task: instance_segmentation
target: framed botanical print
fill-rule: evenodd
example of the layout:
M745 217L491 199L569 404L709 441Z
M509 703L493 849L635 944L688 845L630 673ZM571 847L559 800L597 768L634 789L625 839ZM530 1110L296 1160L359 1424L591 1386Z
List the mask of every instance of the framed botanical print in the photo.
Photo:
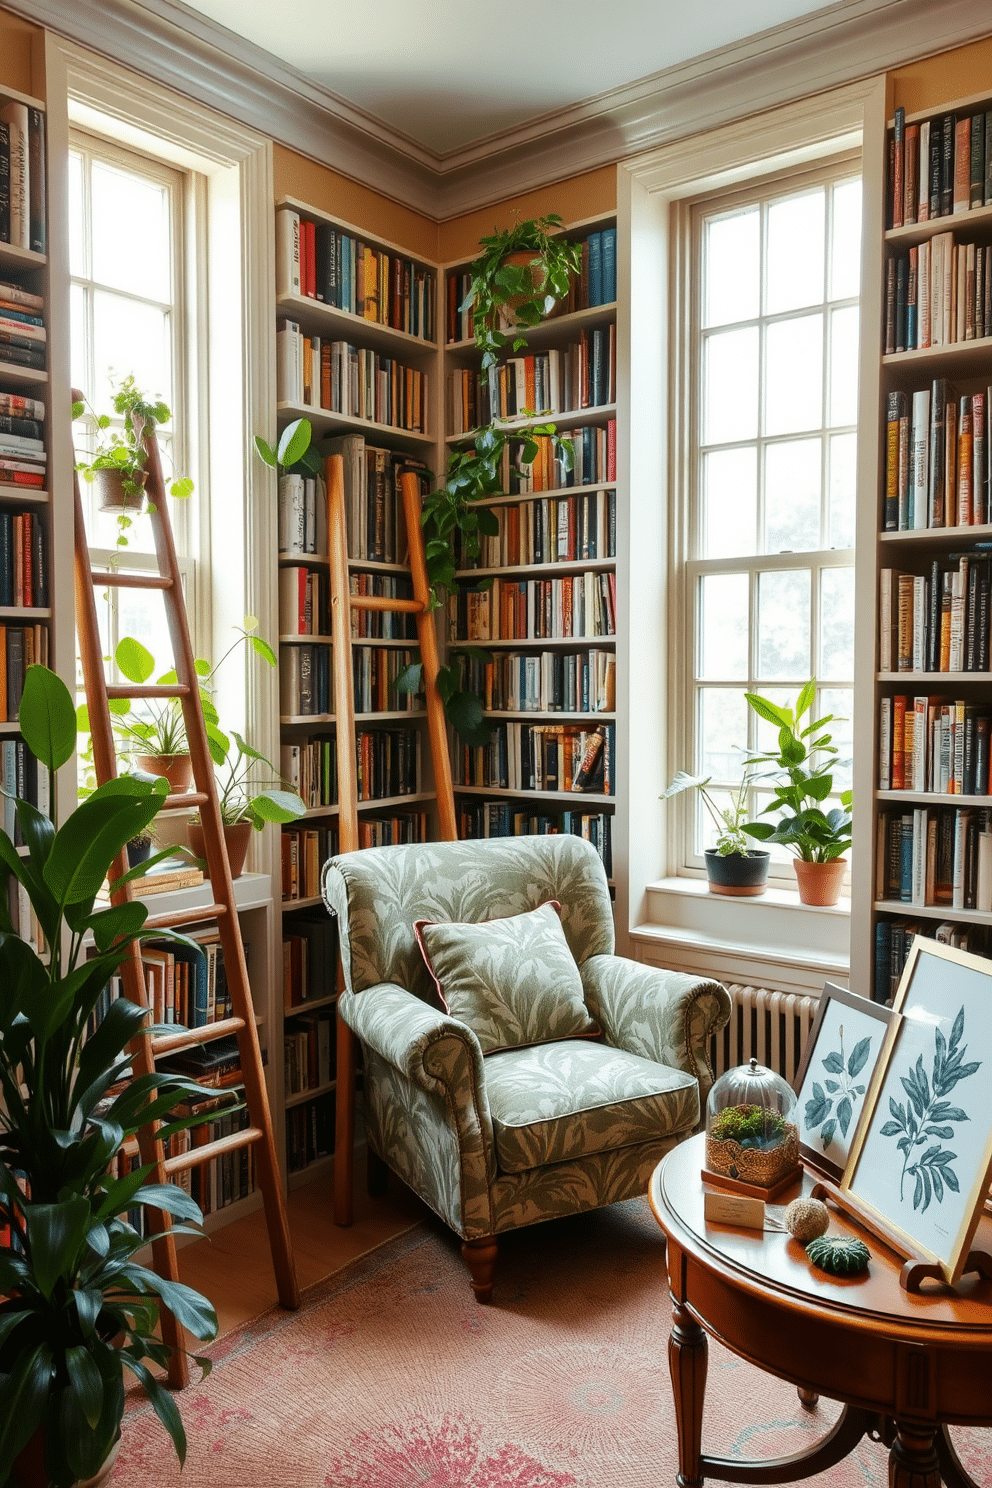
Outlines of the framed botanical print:
M801 1153L805 1162L831 1177L839 1178L845 1167L857 1125L891 1018L891 1010L862 996L826 982L794 1082Z
M854 1141L840 1186L869 1218L879 1218L908 1253L938 1265L946 1281L953 1284L964 1269L992 1175L992 1104L989 1094L992 1067L992 961L918 936L914 941L894 1000L892 1028L866 1099L864 1118Z

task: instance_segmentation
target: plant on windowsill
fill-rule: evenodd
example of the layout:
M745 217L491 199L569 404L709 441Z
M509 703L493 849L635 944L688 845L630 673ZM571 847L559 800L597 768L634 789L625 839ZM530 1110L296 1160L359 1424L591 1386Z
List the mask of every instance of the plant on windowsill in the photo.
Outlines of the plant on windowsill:
M76 468L97 491L99 510L118 514L118 547L128 546L127 532L133 520L144 509L146 480L144 436L149 427L166 423L172 415L165 401L148 402L130 373L113 392L112 401L114 412L123 422L120 429L112 428L112 416L88 410L85 399L74 390L72 409L73 421L86 418L97 438L94 452L76 462ZM186 476L169 482L168 491L175 499L186 499L193 493L193 481Z
M833 771L840 764L839 751L827 729L835 715L812 720L800 729L801 720L812 711L817 686L815 677L805 684L793 708L779 705L754 693L746 693L748 705L758 716L778 729L778 749L752 755L746 760L746 766L773 780L774 799L761 814L781 812L777 822L747 823L742 830L757 841L784 845L793 853L800 900L807 905L835 905L847 865L844 855L851 846L852 790L839 791L841 806L825 812L822 805L834 791Z
M770 855L767 850L753 848L745 834L748 792L752 777L746 772L736 789L729 792L729 805L721 807L709 788L713 777L693 776L680 770L660 799L668 799L691 789L696 789L718 831L715 846L704 850L709 890L713 894L740 897L754 897L766 892Z

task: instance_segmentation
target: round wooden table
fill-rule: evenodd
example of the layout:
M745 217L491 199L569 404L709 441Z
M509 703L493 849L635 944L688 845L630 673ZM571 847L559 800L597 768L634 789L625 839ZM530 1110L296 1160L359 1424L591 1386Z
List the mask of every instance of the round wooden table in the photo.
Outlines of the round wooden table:
M945 1424L992 1426L992 1282L967 1276L955 1291L930 1282L922 1295L907 1294L899 1286L900 1259L872 1237L863 1235L872 1254L868 1273L858 1278L832 1278L812 1267L803 1248L786 1233L707 1224L703 1214L704 1186L700 1176L705 1138L700 1134L668 1153L653 1174L648 1198L668 1241L668 1267L674 1314L669 1350L678 1431L680 1488L698 1488L707 1477L748 1484L788 1483L825 1470L846 1457L866 1434L889 1445L889 1488L976 1488L954 1451ZM845 1403L836 1424L812 1449L792 1456L749 1463L706 1455L700 1447L707 1368L707 1332L752 1364L795 1384L805 1405L821 1394ZM829 1234L860 1234L844 1214L832 1209ZM974 1244L992 1249L992 1221L985 1215ZM815 1179L807 1173L779 1203L811 1190Z

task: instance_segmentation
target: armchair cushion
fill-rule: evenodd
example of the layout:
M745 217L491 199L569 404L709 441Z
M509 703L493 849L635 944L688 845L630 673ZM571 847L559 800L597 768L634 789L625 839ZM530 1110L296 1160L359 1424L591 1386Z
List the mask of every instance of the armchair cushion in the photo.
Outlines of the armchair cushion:
M548 902L526 913L479 922L438 923L419 920L413 927L447 1013L472 1028L485 1054L599 1032L584 1003L582 979L564 934L556 904Z
M515 1173L690 1131L699 1120L698 1082L693 1075L601 1043L568 1040L494 1054L485 1061L486 1086L492 1121L499 1170Z

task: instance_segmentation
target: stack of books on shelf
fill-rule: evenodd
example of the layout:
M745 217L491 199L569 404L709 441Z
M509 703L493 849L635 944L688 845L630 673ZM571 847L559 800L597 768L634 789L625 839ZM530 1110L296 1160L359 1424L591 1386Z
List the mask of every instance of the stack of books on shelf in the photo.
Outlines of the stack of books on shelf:
M879 919L875 928L873 1000L892 1005L915 936L923 936L974 954L988 956L989 940L987 926L965 925L949 921L922 920L898 917Z
M333 996L335 991L337 939L335 922L324 908L298 911L285 922L282 943L282 959L284 1006L286 1012L304 1009L308 1003Z
M885 352L890 354L981 339L992 334L992 246L960 241L949 231L937 235L902 254L890 257L887 262Z
M613 723L590 728L575 724L532 724L499 722L494 725L491 743L483 747L456 746L453 756L453 773L456 786L476 786L540 792L588 792L612 796L614 788L615 732Z
M887 532L984 524L990 520L990 467L989 390L959 396L945 378L937 378L930 388L908 395L900 390L888 393L884 527Z
M992 113L982 111L961 114L943 113L923 121L905 125L905 110L899 107L894 114L894 129L889 137L889 162L887 204L887 226L898 227L958 214L992 203Z
M131 884L135 897L143 899L149 896L198 885L204 881L204 871L195 863L190 862L181 857L170 857L155 865L142 877Z
M276 215L277 296L303 296L430 342L433 338L436 296L436 275L409 258L377 248L325 221L312 222L291 208L281 208Z
M232 1009L226 974L223 949L218 932L206 932L195 937L200 949L166 942L150 942L142 948L147 993L154 1023L185 1028L206 1027L231 1016ZM95 1031L112 1002L124 995L120 975L115 975L104 990L89 1020L88 1032ZM244 951L249 954L250 948L247 944Z
M501 529L498 534L480 538L480 555L475 565L484 568L601 559L615 556L616 532L616 491L600 489L584 495L539 498L495 508Z
M416 474L424 488L433 478L424 465L403 454L367 445L362 435L353 434L326 441L323 447L327 453L341 453L343 460L344 496L349 555L352 560L404 564L408 561L406 531L400 477L409 472Z
M447 426L451 434L461 435L497 420L605 406L616 401L616 348L614 324L581 333L578 341L566 347L532 355L512 357L483 374L473 369L456 369L447 375Z
M400 674L410 667L418 656L413 651L403 648L387 648L356 644L352 649L352 665L355 710L357 714L392 711L414 712L423 710L423 703L420 695L398 690L396 683Z
M419 789L421 732L415 728L389 728L358 729L356 737L358 776L358 801L370 801L417 793Z
M157 1068L161 1071L189 1076L201 1084L214 1089L239 1087L243 1084L242 1079L239 1048L236 1035L232 1034L166 1055L157 1060Z
M992 808L917 807L909 811L881 813L877 824L876 897L879 901L899 901L913 907L945 906L949 910L974 910L992 914Z
M335 1026L333 1008L322 1012L297 1013L284 1031L284 1060L285 1094L291 1096L328 1088L334 1061Z
M326 716L333 713L333 693L329 651L325 645L304 643L281 646L279 670L280 712L283 717L305 717Z
M44 372L47 365L47 333L43 321L44 298L10 282L0 282L0 363ZM0 433L0 457L7 461L26 464L29 473L37 474L39 468L44 469L46 455L39 432L25 433L9 431ZM5 419L16 416L4 414Z
M47 245L46 222L45 115L42 110L15 100L5 100L0 105L0 241L39 253L45 253Z
M327 555L327 531L326 484L321 476L303 474L299 472L288 472L280 475L278 483L278 542L280 555Z
M609 227L589 234L582 240L580 273L572 277L568 299L560 302L555 314L568 313L612 304L616 299L616 227ZM470 340L474 335L474 319L471 307L464 304L471 286L471 275L466 270L448 275L447 283L447 339L449 343Z
M283 829L281 840L282 897L284 902L318 897L320 893L320 875L322 864L338 852L338 826L335 820L328 825L317 828L288 827Z
M49 631L46 625L37 624L28 626L0 625L0 719L16 723L22 694L25 674L28 668L36 663L47 666L49 662Z
M359 848L364 848L426 842L430 840L430 815L426 812L399 812L386 816L363 814L358 823Z
M509 495L527 495L537 492L613 482L616 478L616 419L610 419L603 425L587 425L579 429L558 430L558 437L571 451L571 464L560 454L549 436L533 435L538 452L532 461L526 461L524 440L511 440L503 447L499 467L501 489Z
M453 660L459 668L462 688L481 696L486 711L585 712L612 712L615 707L615 654L611 651L591 649L583 652L544 651L537 653L508 652L487 661L477 656L456 655Z
M412 614L399 612L351 609L351 634L353 639L374 639L393 640L416 639L416 620ZM360 572L349 574L349 590L352 595L405 600L413 600L413 584L409 576Z
M46 817L50 815L50 777L47 769L39 766L35 757L22 740L6 739L0 742L0 788L2 792L2 827L16 847L24 844L15 808L15 798L26 800Z
M0 483L20 485L30 488L42 488L46 480L47 458L44 445L45 404L39 400L19 395L0 392ZM14 314L14 307L3 303L4 286L0 285L0 316ZM0 346L0 363L4 360L3 350Z
M936 696L897 695L880 699L879 740L879 789L902 790L940 794L989 795L990 717L988 705Z
M404 364L377 351L340 340L329 340L304 334L298 321L287 319L277 321L277 396L280 402L326 410L346 418L361 419L414 433L426 433L428 422L428 378L424 371Z
M337 804L337 759L335 741L326 737L281 744L280 752L280 772L283 780L300 795L309 810Z
M16 512L0 509L0 607L46 607L48 603L48 569L44 521L35 512Z
M517 810L514 805L504 801L483 801L475 803L462 800L459 805L459 839L470 839L527 835L572 834L591 841L599 853L608 877L612 877L612 814L607 812L583 813L568 811L555 814L538 814Z
M570 577L515 581L497 576L489 589L464 590L447 598L448 641L541 640L615 635L615 574L588 571Z
M327 637L330 633L330 609L329 584L327 575L300 565L287 565L279 568L279 630L281 635L310 635Z
M977 551L944 561L933 559L928 576L885 569L880 571L879 646L881 672L989 672L990 608L992 604L992 552Z
M291 1173L298 1172L317 1161L330 1156L334 1149L334 1093L330 1092L293 1107L286 1112L287 1169Z

